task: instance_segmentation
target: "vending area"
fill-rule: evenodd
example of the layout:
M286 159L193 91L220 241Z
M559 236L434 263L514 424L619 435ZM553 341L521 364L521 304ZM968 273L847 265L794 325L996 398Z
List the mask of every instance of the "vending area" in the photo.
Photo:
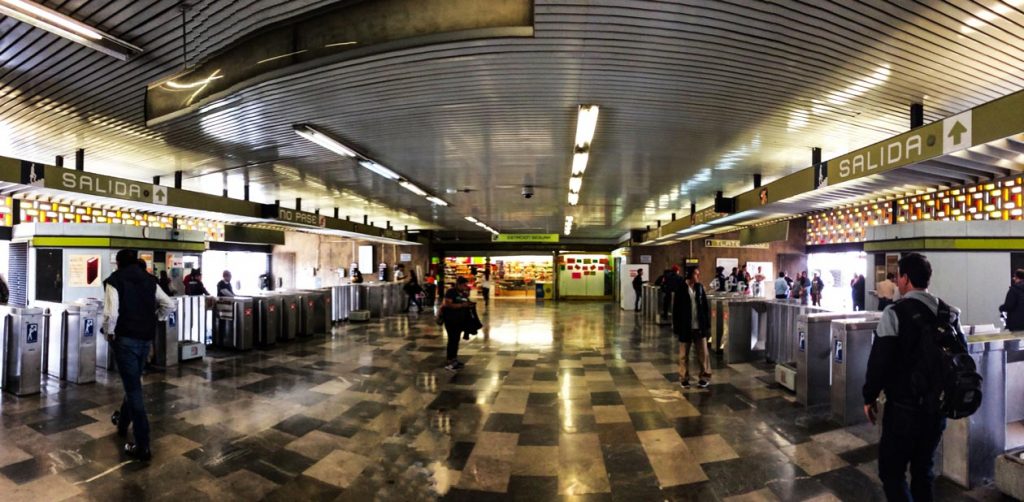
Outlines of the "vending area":
M444 262L446 287L453 287L456 277L467 277L474 290L479 290L480 284L483 280L485 271L489 271L492 285L491 296L502 298L554 298L551 292L553 281L553 257L549 255L515 255L499 256L478 256L446 257ZM538 285L540 289L542 296L538 296Z

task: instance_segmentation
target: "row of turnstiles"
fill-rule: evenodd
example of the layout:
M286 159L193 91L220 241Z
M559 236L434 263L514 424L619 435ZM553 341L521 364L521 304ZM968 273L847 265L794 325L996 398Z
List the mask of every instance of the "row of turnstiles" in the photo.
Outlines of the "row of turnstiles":
M205 356L207 344L237 350L271 346L279 342L329 333L333 324L351 319L390 316L403 309L406 296L398 283L371 283L338 286L313 290L294 290L266 292L248 296L225 297L183 296L175 297L176 307L163 322L158 323L154 344L156 365L166 367ZM77 384L95 383L97 367L110 371L117 369L113 348L100 333L103 305L100 299L86 298L70 303L37 302L28 307L0 306L2 341L0 345L0 388L20 396L40 393L42 379L48 375Z
M801 304L794 300L756 298L737 294L709 294L711 313L711 345L728 365L763 359L775 363L775 381L795 393L798 402L814 411L826 411L838 424L849 425L864 422L862 391L874 333L881 316L878 311L836 312ZM943 439L938 463L943 475L967 488L992 481L997 457L1005 470L1020 464L1019 473L1024 473L1024 462L1006 460L1016 456L1005 453L1024 447L1024 369L1024 332L999 331L994 325L965 325L968 348L983 378L983 404L980 410L966 419L949 421ZM645 286L641 318L649 322L671 323L671 312L662 312L657 287Z

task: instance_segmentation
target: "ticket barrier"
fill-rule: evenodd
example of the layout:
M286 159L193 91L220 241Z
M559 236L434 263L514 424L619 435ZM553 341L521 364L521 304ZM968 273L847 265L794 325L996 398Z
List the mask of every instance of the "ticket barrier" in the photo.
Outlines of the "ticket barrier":
M351 308L351 294L353 289L353 285L347 284L346 285L334 286L331 289L331 307L332 305L331 319L332 323L335 323L347 320L349 316L349 312Z
M328 333L331 325L331 296L328 290L308 290L302 292L303 300L303 316L302 314L303 326L302 331L307 335L324 334Z
M768 315L768 326L766 331L765 356L768 361L787 364L795 362L797 355L797 326L800 316L813 314L827 311L823 308L799 304L798 300L790 300L773 300L767 301ZM856 317L865 317L864 312Z
M202 359L206 352L206 335L210 322L207 312L205 296L180 296L174 298L177 302L178 342L179 359L183 362L194 359Z
M349 298L350 302L349 314L355 311L363 311L368 309L369 286L365 284L349 284L350 294Z
M221 347L237 350L250 350L253 345L254 311L252 297L227 297L218 299L215 304L215 321L214 344Z
M763 312L764 301L747 297L736 296L720 303L719 309L723 322L723 342L722 347L725 364L732 364L753 361L760 340Z
M864 317L872 312L845 312L841 313L823 312L798 315L795 337L797 347L795 364L797 401L807 407L830 403L830 377L831 367L829 358L832 348L832 320L856 318L878 319L877 313L871 317Z
M154 341L155 365L165 368L177 365L180 357L178 344L180 335L179 330L179 317L177 311L172 311L167 313L166 319L157 321L157 332Z
M377 284L372 284L367 287L367 309L372 317L380 318L386 315L385 309L386 301L386 291L384 286Z
M255 313L254 327L255 331L254 340L254 344L259 347L266 347L273 346L277 341L282 327L283 305L283 296L279 295L268 295L253 297Z
M725 342L728 336L729 328L728 320L729 318L726 304L730 299L739 298L739 295L733 293L717 292L709 297L709 301L711 312L711 336L713 349L719 353L723 352Z
M1005 462L1004 453L1024 446L1021 424L1024 419L1024 400L1020 399L1024 390L1024 332L1006 332L982 333L975 329L975 333L967 336L968 350L975 361L978 373L982 376L982 406L972 415L966 419L948 420L940 448L941 459L938 463L943 476L966 488L987 484L993 477L1004 493L1013 494L1004 488L1008 483L1007 475L1014 477L1019 484L1020 474L1024 469ZM1002 461L1001 472L997 472L996 461ZM965 326L963 331L970 333L970 327Z
M44 335L46 349L43 361L43 374L48 374L63 380L78 384L92 383L96 381L97 345L102 312L94 304L76 305L53 304L48 310L50 314Z
M831 381L830 398L832 419L843 425L852 425L866 421L863 411L862 389L865 382L865 377L873 339L873 335L878 323L878 319L851 318L831 321L832 338L830 355L831 363Z
M656 302L652 306L655 313L655 317L654 322L659 325L671 325L672 321L671 315L674 302L674 298L673 293L662 292L659 287L652 286L653 291L653 296ZM666 300L668 309L665 308Z
M0 359L2 363L0 370L0 386L5 391L21 396L39 393L41 386L41 362L44 325L43 310L35 307L1 307L0 314L3 324L3 353Z
M394 315L405 311L408 303L408 296L404 291L404 283L384 283L386 299L384 316Z
M281 326L278 336L278 341L287 341L295 339L299 333L301 310L300 297L294 294L281 294L280 296L282 302L281 311Z

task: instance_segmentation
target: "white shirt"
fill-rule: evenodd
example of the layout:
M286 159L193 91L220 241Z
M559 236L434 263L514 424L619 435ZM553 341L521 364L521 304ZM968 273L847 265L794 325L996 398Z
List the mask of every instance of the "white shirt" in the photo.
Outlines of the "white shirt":
M116 289L109 284L105 286L105 293L103 311L104 319L102 323L103 333L111 336L114 332L119 314L119 295ZM155 297L157 305L157 317L159 321L165 321L169 313L175 311L175 304L162 290L157 284L154 284L155 290Z
M697 301L695 289L689 283L687 286L690 298L691 310L691 329L699 329L698 312L696 301Z
M897 292L897 288L895 284L887 279L877 284L876 289L876 293L879 298L885 298L891 300L895 298Z

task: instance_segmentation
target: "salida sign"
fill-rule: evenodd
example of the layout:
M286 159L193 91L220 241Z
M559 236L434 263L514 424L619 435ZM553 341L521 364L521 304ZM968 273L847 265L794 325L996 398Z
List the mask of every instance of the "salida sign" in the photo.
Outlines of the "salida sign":
M42 185L46 188L56 189L85 194L151 203L166 204L167 193L166 189L160 190L158 194L154 194L154 185L152 184L117 178L80 171L76 171L47 166L45 170L46 175L42 180Z

